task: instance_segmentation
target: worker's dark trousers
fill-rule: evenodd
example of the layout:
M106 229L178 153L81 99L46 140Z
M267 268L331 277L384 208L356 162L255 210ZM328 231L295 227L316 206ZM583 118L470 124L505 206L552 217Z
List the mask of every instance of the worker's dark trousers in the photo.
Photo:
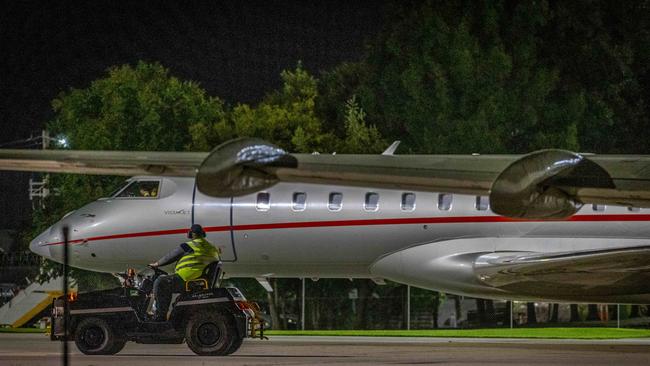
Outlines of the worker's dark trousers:
M177 274L173 274L171 275L163 275L157 278L154 284L153 292L156 306L156 310L155 314L156 318L163 320L165 319L171 300L172 293L179 293L183 291L185 281Z

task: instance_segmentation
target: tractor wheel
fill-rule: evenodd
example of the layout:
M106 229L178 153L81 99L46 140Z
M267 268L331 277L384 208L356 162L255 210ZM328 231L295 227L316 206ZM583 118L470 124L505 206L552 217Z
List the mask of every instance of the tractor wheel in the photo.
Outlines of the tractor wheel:
M226 352L226 355L229 355L237 351L241 346L243 342L244 338L236 334L236 338L233 342L229 348Z
M239 337L236 330L234 319L230 316L219 313L209 313L199 312L192 316L188 321L185 335L188 346L192 351L198 355L217 356L227 355L233 344Z
M78 349L83 353L89 355L112 355L117 353L125 347L126 339L118 334L110 325L107 321L101 318L93 318L83 319L79 324L75 332L75 343Z

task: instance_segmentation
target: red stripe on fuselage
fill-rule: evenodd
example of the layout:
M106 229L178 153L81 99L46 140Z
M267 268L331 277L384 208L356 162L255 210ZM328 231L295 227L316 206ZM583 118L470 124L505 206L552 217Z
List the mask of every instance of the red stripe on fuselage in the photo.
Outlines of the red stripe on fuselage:
M575 215L567 219L557 220L533 220L515 219L498 216L476 216L442 217L397 218L381 219L347 220L293 222L236 225L232 226L215 226L203 228L207 232L215 232L232 230L236 231L247 230L262 230L304 228L331 227L360 226L389 225L427 224L462 223L494 223L517 222L587 222L650 221L650 214L614 214L612 215ZM189 229L178 229L119 234L71 240L71 244L93 241L167 235L185 234ZM56 242L43 245L60 245L64 242Z

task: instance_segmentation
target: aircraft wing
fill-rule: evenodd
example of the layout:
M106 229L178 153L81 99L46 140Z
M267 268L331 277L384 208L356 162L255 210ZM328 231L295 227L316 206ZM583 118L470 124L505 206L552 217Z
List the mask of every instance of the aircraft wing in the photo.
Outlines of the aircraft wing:
M497 252L481 255L474 262L475 271L480 280L495 287L506 287L515 283L536 281L545 282L553 282L585 286L595 286L601 284L612 284L623 280L629 277L643 273L650 276L650 245L624 248L548 253ZM643 286L650 287L650 284Z
M243 138L226 142L209 153L167 152L144 152L45 150L0 150L0 170L40 171L90 174L196 176L198 189L205 194L217 197L239 196L268 188L281 181L439 192L490 196L491 207L494 212L509 217L529 219L556 219L570 216L586 203L623 205L638 207L650 207L650 156L638 156L584 155L562 150L543 150L524 155L399 155L291 154L260 139Z
M504 253L496 252L479 256L474 263L474 270L479 280L490 286L518 293L534 293L538 295L546 290L548 296L560 293L582 293L594 295L599 291L610 296L617 292L621 294L637 294L650 292L650 246L624 248L553 253Z
M196 171L208 153L176 152L151 152L129 151L86 151L64 150L36 150L0 149L0 170L31 171L58 173L94 174L127 176L142 175L182 176L195 176Z
M529 298L587 301L597 299L604 302L609 298L632 303L647 300L650 289L650 242L645 239L632 239L581 237L475 237L439 241L405 248L382 257L371 266L371 272L374 276L431 289L472 294L481 293L487 297L508 299L513 295L525 295Z
M197 186L202 192L214 196L227 196L251 193L268 187L279 181L329 184L480 195L489 195L492 210L504 216L528 219L557 219L571 216L585 203L621 205L635 207L650 207L650 156L612 155L585 155L562 150L541 150L525 155L345 155L319 154L290 154L259 139L239 139L227 142L213 150L200 167L197 176Z

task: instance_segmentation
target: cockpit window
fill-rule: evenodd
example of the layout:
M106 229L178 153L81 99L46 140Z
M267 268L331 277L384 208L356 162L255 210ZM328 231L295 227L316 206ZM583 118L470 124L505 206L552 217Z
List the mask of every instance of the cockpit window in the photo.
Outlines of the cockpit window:
M157 198L159 193L160 181L153 181L143 180L141 181L133 181L115 197L124 198Z
M115 196L125 188L131 184L133 182L129 180L128 180L119 185L119 187L113 190L107 197L113 197Z

